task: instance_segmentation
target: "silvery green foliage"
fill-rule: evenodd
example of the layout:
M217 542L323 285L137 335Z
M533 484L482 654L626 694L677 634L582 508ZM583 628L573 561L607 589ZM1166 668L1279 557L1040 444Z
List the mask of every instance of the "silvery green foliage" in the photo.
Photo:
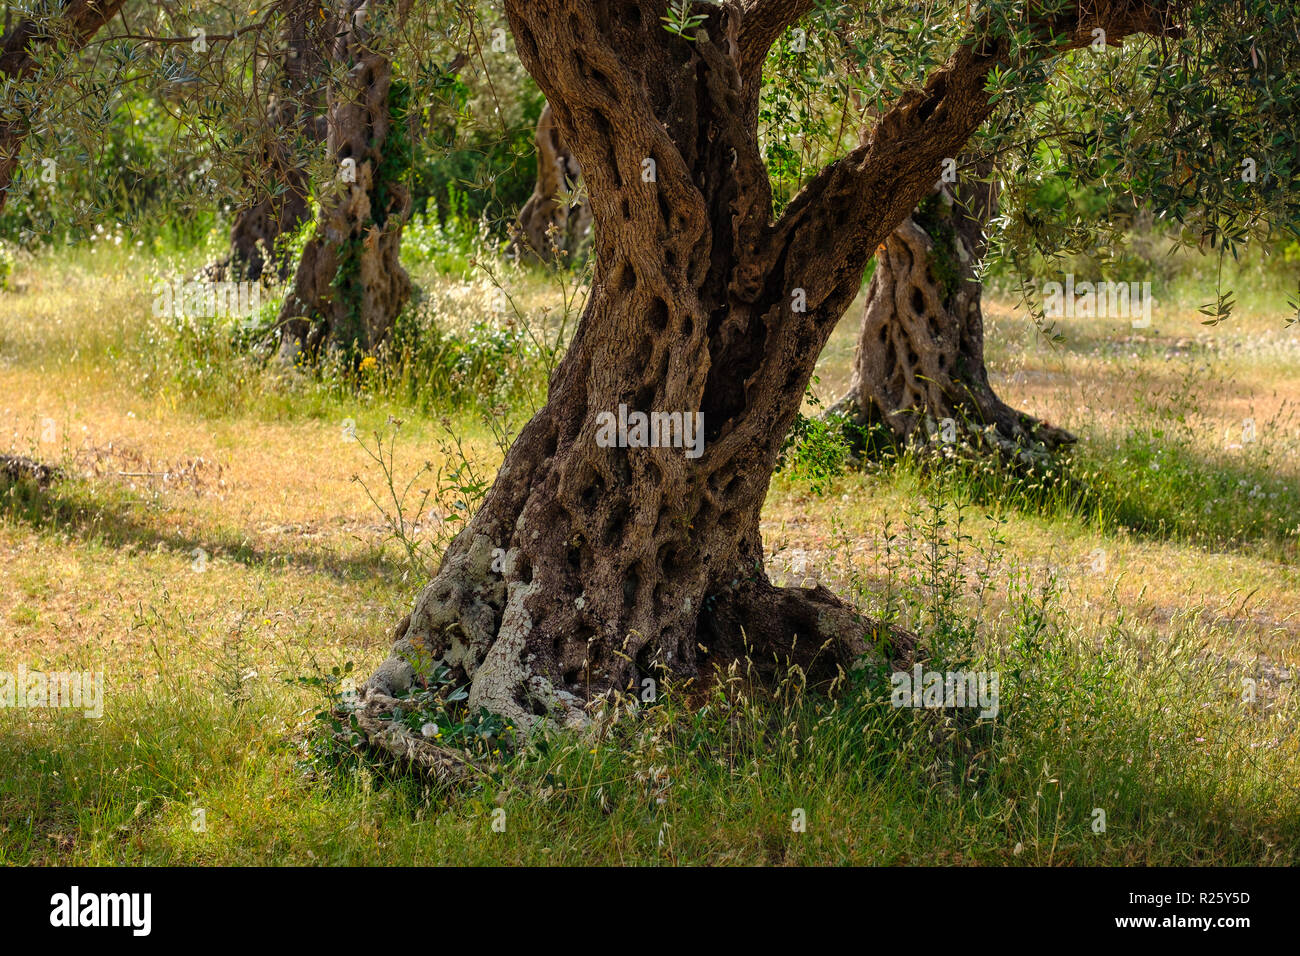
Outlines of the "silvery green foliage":
M1000 214L989 225L997 253L1012 260L1025 277L1060 271L1053 259L1083 252L1105 260L1135 222L1167 224L1176 242L1221 255L1236 255L1245 241L1293 237L1300 228L1300 115L1300 5L1266 0L1203 1L1152 5L1179 26L1171 36L1131 35L1120 41L1096 29L1080 48L1058 55L1043 20L1058 15L1057 34L1064 35L1073 4L1058 0L1032 4L1002 0L974 5L961 0L922 0L877 6L823 2L770 54L761 120L778 209L825 163L842 154L906 91L920 88L961 44L1007 45L1006 66L993 68L987 83L998 107L963 156L954 158L957 179L969 179L986 158L1000 189ZM1232 294L1225 290L1205 311L1211 323L1228 315Z

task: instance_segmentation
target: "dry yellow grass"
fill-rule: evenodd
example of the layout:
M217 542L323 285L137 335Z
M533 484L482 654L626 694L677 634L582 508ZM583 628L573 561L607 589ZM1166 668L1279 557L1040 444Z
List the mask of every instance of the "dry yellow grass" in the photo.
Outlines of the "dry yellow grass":
M343 437L343 418L354 417L359 435L385 426L391 408L342 405L333 419L266 420L260 416L199 417L161 390L136 388L114 353L150 322L139 261L103 274L92 267L26 271L23 290L0 295L0 430L11 450L67 461L86 478L88 500L112 491L71 533L36 536L28 525L0 524L0 619L7 622L0 647L40 661L112 647L146 668L148 657L135 632L140 610L163 602L194 622L186 632L203 636L210 650L229 638L252 607L271 608L258 640L271 640L279 613L306 645L377 655L415 582L387 581L399 564L383 520L353 476L360 474L376 489L382 476L358 446ZM1135 378L1144 390L1176 388L1188 373L1181 357L1197 349L1210 359L1214 375L1200 383L1201 441L1209 452L1250 416L1282 452L1274 461L1281 474L1300 475L1295 435L1268 435L1263 428L1300 402L1300 376L1287 376L1300 352L1300 337L1272 316L1242 315L1226 327L1206 330L1193 310L1161 312L1154 329L1135 332L1107 319L1062 323L1066 343L1054 347L1036 334L1030 319L995 301L987 309L989 358L995 387L1012 405L1070 426L1085 422L1103 428L1132 418ZM1231 617L1274 659L1291 658L1300 628L1300 581L1293 566L1237 553L1214 553L1131 536L1109 537L1025 517L1013 517L1004 559L1011 564L1055 570L1068 582L1067 599L1080 614L1117 603L1157 624L1192 606ZM897 525L905 500L865 478L841 480L836 509L779 484L771 502L767 541L778 568L792 550L821 556L810 563L832 579L837 552L827 544L832 510L861 541L878 540L887 519ZM819 369L818 395L834 399L847 382L860 301L837 328ZM437 422L409 420L397 448L396 473L407 477L437 454ZM479 436L471 445L486 462L496 460L490 442ZM192 571L196 547L210 555L204 574ZM1096 549L1106 551L1107 573L1090 569ZM113 548L93 545L96 529L116 539Z

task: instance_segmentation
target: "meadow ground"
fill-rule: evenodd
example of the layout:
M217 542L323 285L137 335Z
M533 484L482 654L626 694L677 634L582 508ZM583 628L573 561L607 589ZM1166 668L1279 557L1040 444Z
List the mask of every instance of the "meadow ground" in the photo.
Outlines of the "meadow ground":
M436 408L363 376L350 386L246 362L223 365L150 315L155 257L128 240L25 260L0 298L0 449L63 465L67 477L46 491L14 486L0 493L0 670L95 670L107 675L103 718L40 711L0 710L0 863L1188 863L1296 863L1300 857L1300 748L1295 690L1300 621L1300 326L1287 326L1282 292L1261 291L1220 327L1201 326L1195 299L1162 303L1149 330L1111 319L1067 319L1055 346L1005 300L993 299L985 312L993 386L1008 403L1074 430L1081 439L1070 467L1021 481L977 466L930 474L909 463L841 470L832 451L778 474L767 505L765 535L774 578L823 583L919 630L941 659L1000 672L1001 712L993 722L891 708L888 683L857 676L833 701L800 690L796 674L779 689L750 687L739 673L717 684L703 709L688 709L674 687L657 704L588 736L541 739L511 758L489 754L481 781L453 794L325 752L312 733L335 667L364 674L388 652L388 636L500 458L501 431L519 428L539 390ZM847 381L861 302L846 315L820 362L817 396L833 402ZM434 307L469 316L490 290L424 274ZM391 475L413 491L397 506L375 457L376 435L393 444ZM537 310L552 287L521 277L520 307Z

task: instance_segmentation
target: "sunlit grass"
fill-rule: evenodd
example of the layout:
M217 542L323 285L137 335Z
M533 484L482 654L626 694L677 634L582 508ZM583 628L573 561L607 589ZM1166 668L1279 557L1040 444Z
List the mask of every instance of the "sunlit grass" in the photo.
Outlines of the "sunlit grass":
M480 784L452 794L354 762L303 764L322 699L295 681L351 662L363 675L387 653L390 631L425 581L353 475L382 494L385 476L355 440L397 434L392 470L425 486L462 452L489 475L500 461L499 438L524 422L540 381L475 402L400 377L348 381L278 370L219 344L197 370L151 313L150 279L162 269L198 268L207 253L157 253L112 242L20 264L17 291L0 295L0 432L8 449L64 465L69 477L50 488L0 491L0 666L107 671L104 718L0 710L0 862L7 863L1098 863L1297 863L1295 652L1300 626L1295 341L1272 313L1248 313L1213 331L1177 311L1139 342L1132 331L1083 321L1054 349L1003 304L990 304L990 366L1000 395L1081 435L1074 462L1053 476L1013 477L983 464L934 474L911 463L831 475L819 489L787 473L775 479L763 523L771 575L782 583L825 583L875 613L915 627L949 663L1001 673L1001 711L995 723L890 707L887 681L860 679L834 702L788 685L759 689L735 674L702 702L670 687L656 704L586 737L558 736L494 767ZM463 285L412 264L454 348L519 316L495 312L492 282ZM498 275L543 327L560 308L550 279L501 265ZM819 369L821 395L834 399L845 382L861 303L847 315ZM437 495L411 529L433 543L456 527ZM470 362L463 392L489 380ZM1254 442L1240 441L1245 417L1255 420Z

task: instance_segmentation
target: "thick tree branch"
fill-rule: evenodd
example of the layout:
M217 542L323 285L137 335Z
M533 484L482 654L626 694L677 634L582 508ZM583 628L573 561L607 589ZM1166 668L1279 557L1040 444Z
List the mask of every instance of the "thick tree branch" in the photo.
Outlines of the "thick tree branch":
M546 96L562 136L583 169L599 246L597 262L608 261L639 246L648 224L658 223L681 249L690 249L706 235L707 211L690 169L662 115L652 102L643 73L649 68L672 77L662 85L670 89L694 87L694 61L676 62L670 54L676 40L659 21L663 2L630 3L616 23L604 5L585 0L507 0L505 7L520 58ZM628 19L631 9L639 14L634 26ZM642 182L644 189L624 188Z
M71 50L79 49L123 7L124 0L65 0L62 6L63 14L56 19L22 19L11 27L0 42L0 74L7 78L23 78L39 67L38 50L43 47L52 47L64 39Z
M837 268L819 274L832 277L832 283L804 289L810 314L834 291L834 280L860 274L871 252L931 189L945 157L954 157L995 108L985 83L994 66L1012 66L1008 40L984 41L978 31L970 36L944 66L933 72L922 90L906 93L870 130L861 146L821 171L789 205L782 217L765 235L758 260L785 264L789 288L800 285L797 274L799 263L830 258ZM1032 24L1042 41L1038 49L1050 57L1093 43L1093 29L1101 28L1112 46L1133 34L1176 36L1175 3L1150 4L1139 0L1102 0L1082 3L1073 10Z
M994 65L1013 66L1009 40L982 39L987 28L970 36L944 66L933 73L922 90L910 91L874 125L860 147L826 168L795 197L777 223L767 227L732 275L729 309L720 315L714 336L713 366L704 404L706 415L726 422L710 448L724 460L753 439L754 432L776 431L784 434L792 418L781 394L749 392L758 382L782 381L791 393L802 390L836 321L856 296L866 264L878 246L932 188L940 174L942 159L956 156L995 108L985 82ZM1036 50L1021 48L1020 55L1055 54L1093 42L1093 28L1103 28L1111 44L1132 33L1171 35L1174 3L1158 7L1119 0L1072 8L1067 14L1032 24L1042 41Z
M754 63L760 70L763 59L780 35L815 7L815 0L743 0L743 15L739 32L739 48L742 62L747 66Z

